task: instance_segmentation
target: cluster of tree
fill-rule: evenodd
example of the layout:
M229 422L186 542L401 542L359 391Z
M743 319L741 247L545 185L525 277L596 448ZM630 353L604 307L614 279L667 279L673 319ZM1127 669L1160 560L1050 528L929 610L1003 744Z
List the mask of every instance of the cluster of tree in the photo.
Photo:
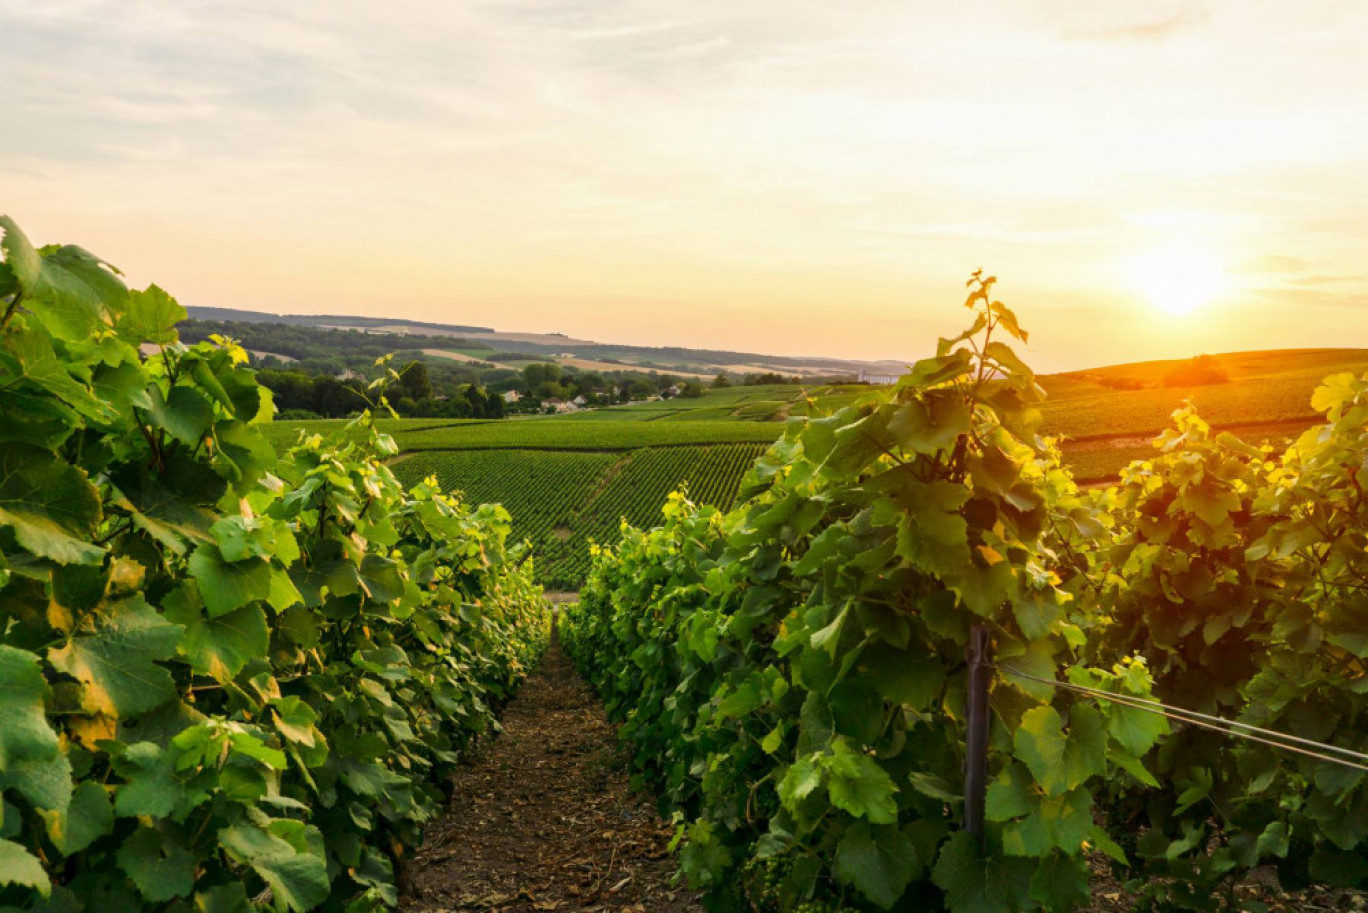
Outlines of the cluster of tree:
M1100 385L1113 389L1127 391L1143 389L1154 385L1140 378L1125 376L1120 377L1110 376L1104 376L1097 379Z
M1164 375L1164 385L1170 387L1202 386L1229 382L1230 378L1228 373L1215 357L1210 355L1199 355L1188 362L1184 363Z
M735 386L794 385L801 385L807 383L811 383L813 379L796 376L787 376L771 372L769 373L749 373L739 377L722 373L717 374L710 385L715 389L720 389ZM833 383L841 378L832 378Z
M418 331L435 330L445 334L456 333L494 333L494 328L486 326L428 322L388 317L362 317L350 315L287 315L240 309L193 305L185 308L190 317L201 321L260 323L333 327L345 329L397 328L402 333Z
M452 337L405 334L371 333L353 329L333 329L289 324L234 321L213 321L186 319L177 328L182 340L189 344L204 340L215 334L231 337L247 349L272 353L298 360L344 356L358 356L372 359L391 352L429 348L480 348L482 344Z
M473 383L434 386L427 363L413 360L402 372L399 381L389 389L390 404L403 416L465 418L502 418L505 413L502 398ZM272 391L276 405L283 417L345 417L360 411L364 405L365 380L360 377L338 378L325 374L312 374L297 370L264 368L258 372L258 381Z
M558 401L571 402L583 407L608 406L657 397L688 396L702 396L703 388L695 382L682 382L673 375L626 370L605 372L568 370L555 362L534 362L524 366L519 375L490 385L490 390L500 392L515 391L518 395L516 403L508 405L511 411L540 413Z

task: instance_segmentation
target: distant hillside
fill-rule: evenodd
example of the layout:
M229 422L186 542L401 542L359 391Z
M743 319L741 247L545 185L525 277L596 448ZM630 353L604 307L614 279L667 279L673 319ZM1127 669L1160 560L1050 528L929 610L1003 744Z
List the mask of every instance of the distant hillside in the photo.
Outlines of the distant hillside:
M1368 372L1368 349L1307 349L1225 353L1210 358L1229 379L1223 382L1189 386L1171 385L1170 373L1191 360L1167 360L1108 366L1039 377L1048 397L1043 408L1043 432L1065 436L1064 457L1081 482L1112 480L1129 461L1154 456L1153 437L1170 423L1170 414L1189 401L1213 427L1231 432L1250 443L1269 442L1281 448L1321 417L1311 408L1311 394L1326 376L1341 372Z
M723 372L736 375L773 373L791 376L814 377L856 376L863 372L879 375L897 375L906 370L907 363L898 361L867 361L814 356L808 357L778 356L722 350L623 345L591 341L554 333L501 332L492 328L385 318L326 315L281 315L234 309L191 306L187 309L192 320L232 323L273 323L324 329L351 329L370 334L399 337L424 336L433 340L423 348L455 350L457 356L485 361L510 361L500 354L515 353L575 366L577 362L596 363L594 370L652 371L687 376L710 376ZM450 337L450 345L441 345L443 337ZM440 357L436 350L427 354Z
M427 331L438 331L446 333L494 333L493 328L477 326L464 326L385 318L360 317L336 315L282 315L256 311L214 307L188 306L186 310L192 319L221 322L266 323L280 323L289 325L340 328L354 327L358 329L400 326Z

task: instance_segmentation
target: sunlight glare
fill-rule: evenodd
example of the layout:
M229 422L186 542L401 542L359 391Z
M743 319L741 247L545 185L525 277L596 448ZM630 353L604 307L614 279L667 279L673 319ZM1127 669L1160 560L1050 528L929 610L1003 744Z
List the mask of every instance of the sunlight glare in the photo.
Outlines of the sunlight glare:
M1133 264L1134 282L1156 308L1174 316L1187 315L1209 304L1221 291L1224 284L1224 274L1214 254L1198 245L1172 244L1151 250L1137 257Z

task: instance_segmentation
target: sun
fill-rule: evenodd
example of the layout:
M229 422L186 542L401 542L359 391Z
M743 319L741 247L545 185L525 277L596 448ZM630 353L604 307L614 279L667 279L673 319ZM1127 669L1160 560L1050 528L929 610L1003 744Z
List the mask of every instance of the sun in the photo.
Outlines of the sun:
M1137 256L1132 263L1135 284L1157 309L1174 316L1188 315L1208 305L1223 289L1225 277L1218 259L1208 250L1199 246L1175 243L1148 251Z

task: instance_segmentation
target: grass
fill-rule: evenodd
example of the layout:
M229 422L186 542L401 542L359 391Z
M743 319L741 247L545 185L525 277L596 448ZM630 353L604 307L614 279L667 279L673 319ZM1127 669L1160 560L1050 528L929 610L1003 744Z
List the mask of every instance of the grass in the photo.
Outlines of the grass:
M1240 353L1216 357L1232 378L1228 383L1197 387L1162 387L1162 377L1180 362L1152 362L1042 377L1040 382L1050 396L1043 410L1045 433L1084 437L1143 434L1158 431L1167 425L1172 412L1190 399L1207 421L1218 426L1317 418L1310 405L1312 391L1325 377L1338 371L1368 371L1368 350L1303 350L1282 352ZM1135 390L1118 390L1103 384L1124 378L1157 385Z
M342 431L351 419L311 419L303 420L275 421L263 427L263 433L277 450L293 445L302 434L326 434ZM381 419L377 421L378 428L384 433L411 432L465 425L477 425L494 421L487 419L440 419L434 418L410 419Z
M1164 387L1163 376L1182 362L1162 360L1042 377L1040 382L1049 395L1043 410L1042 432L1065 436L1064 457L1078 478L1093 481L1114 479L1131 459L1147 458L1155 452L1145 441L1169 425L1171 413L1188 399L1215 428L1229 430L1254 444L1266 439L1282 445L1299 431L1320 420L1309 404L1313 391L1327 375L1344 371L1361 372L1368 370L1368 350L1325 349L1240 353L1216 356L1231 378L1227 383L1198 387ZM1104 385L1124 379L1152 385L1134 390L1123 390Z
M416 430L399 430L392 433L403 451L485 449L537 449L618 451L652 447L726 443L772 443L782 431L778 425L739 421L722 421L683 423L575 420L547 419L476 423Z

